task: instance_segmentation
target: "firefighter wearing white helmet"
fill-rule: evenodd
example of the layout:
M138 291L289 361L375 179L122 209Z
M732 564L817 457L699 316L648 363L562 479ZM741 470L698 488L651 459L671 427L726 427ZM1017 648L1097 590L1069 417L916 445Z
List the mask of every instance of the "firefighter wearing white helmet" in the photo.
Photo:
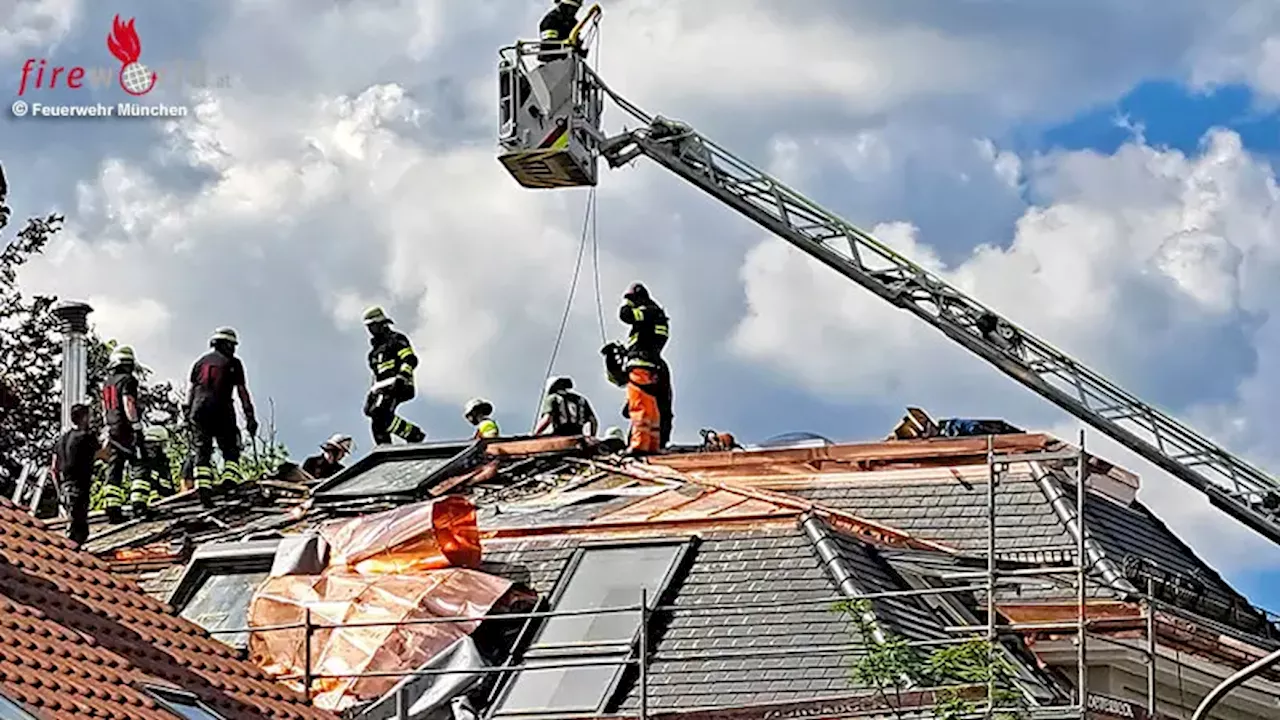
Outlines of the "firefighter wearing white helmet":
M124 522L123 508L136 484L141 491L140 477L145 477L142 465L142 408L140 402L140 386L136 371L136 358L132 346L122 345L114 347L108 358L108 375L102 387L102 406L104 417L104 432L109 453L107 475L102 490L102 506L110 524ZM135 499L135 510L144 511L146 506L145 500L147 493L140 493ZM133 482L126 488L126 469Z
M380 306L372 306L363 313L363 321L370 335L371 350L368 355L368 364L373 375L373 384L366 398L364 412L371 422L371 433L376 444L390 444L394 435L412 444L425 441L425 432L415 424L398 415L396 411L399 405L415 397L414 373L419 361L407 337L392 328L392 321Z
M473 438L478 439L499 437L500 432L498 424L491 417L494 410L493 406L489 401L482 398L474 398L467 402L464 408L464 418L477 429Z
M302 466L303 470L316 479L322 479L330 477L344 469L342 461L351 451L353 444L352 437L336 433L320 445L321 453L306 458Z
M583 435L594 437L598 429L598 422L593 409L585 397L573 390L573 380L568 377L551 377L547 382L539 421L534 429L533 435L551 434L557 436L570 436Z
M206 506L212 506L215 487L226 489L244 482L245 478L240 465L241 441L232 395L238 395L245 418L246 429L251 436L256 435L258 426L243 364L236 354L239 336L232 327L220 327L213 332L209 339L210 350L198 359L191 369L187 408L187 418L191 429L192 473L201 502ZM212 458L215 442L224 460L218 484Z
M539 27L540 39L542 43L538 60L545 63L566 57L565 46L578 22L577 14L581 8L582 0L555 0L553 6L541 19ZM576 48L579 55L586 57L586 48L579 44Z

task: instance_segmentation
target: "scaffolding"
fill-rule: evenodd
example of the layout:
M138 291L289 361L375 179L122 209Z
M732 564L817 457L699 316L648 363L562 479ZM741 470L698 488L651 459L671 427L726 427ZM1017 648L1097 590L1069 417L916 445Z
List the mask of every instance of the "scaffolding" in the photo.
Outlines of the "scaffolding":
M1090 482L1084 430L1075 449L1011 454L996 454L993 437L987 436L986 567L982 570L946 574L946 586L836 596L788 603L787 608L848 606L850 602L983 593L984 623L944 627L951 639L907 641L906 645L917 648L934 648L985 639L990 661L1010 633L1039 632L1070 632L1076 647L1076 679L1068 704L1012 708L995 706L996 677L990 672L985 688L978 688L986 698L974 718L1012 717L1029 720L1049 720L1093 717L1091 711L1107 714L1107 702L1130 702L1089 692L1088 654L1092 640L1141 652L1147 660L1146 717L1156 718L1157 606L1162 604L1155 596L1149 579L1145 593L1138 593L1145 630L1145 648L1089 632L1088 597L1090 575L1095 569L1089 559L1086 493ZM615 712L612 717L649 720L653 715L649 672L654 662L774 658L787 655L856 657L868 653L868 641L841 644L816 644L787 647L747 647L708 652L672 651L653 653L650 633L654 618L668 613L736 615L779 611L778 603L726 603L658 606L642 587L635 605L567 611L544 610L459 617L436 617L394 622L374 622L327 625L314 622L308 608L301 623L210 631L215 636L303 629L304 673L277 678L301 683L309 698L317 680L384 677L399 679L464 674L512 676L525 669L543 670L606 666L631 668L635 670L637 706L634 712ZM566 662L514 663L519 653L514 650L500 666L426 668L342 674L314 673L312 641L316 632L341 627L403 626L488 620L525 621L519 636L527 638L536 622L555 617L619 614L636 613L639 631L624 659L595 660L588 658ZM1016 465L1061 461L1075 465L1074 522L1065 523L1074 543L1072 564L1039 563L1039 567L1003 568L997 537L1000 524L998 489ZM998 597L1005 582L1040 577L1049 583L1068 575L1075 590L1075 616L1071 621L1042 623L1001 622ZM408 719L413 698L406 683L401 683L395 701L397 719ZM515 717L547 719L584 716L583 712L532 714L524 713ZM928 708L898 708L914 718L930 717ZM486 700L491 705L500 699L501 681L492 686Z

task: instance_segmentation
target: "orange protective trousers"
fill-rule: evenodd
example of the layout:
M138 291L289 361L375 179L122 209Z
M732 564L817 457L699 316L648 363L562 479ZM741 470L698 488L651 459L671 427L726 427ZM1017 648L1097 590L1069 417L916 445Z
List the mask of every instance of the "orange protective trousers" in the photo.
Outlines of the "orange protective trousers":
M653 370L642 368L632 368L628 374L627 395L629 419L631 423L629 449L634 452L654 453L660 449L660 435L661 419L656 391L657 375Z

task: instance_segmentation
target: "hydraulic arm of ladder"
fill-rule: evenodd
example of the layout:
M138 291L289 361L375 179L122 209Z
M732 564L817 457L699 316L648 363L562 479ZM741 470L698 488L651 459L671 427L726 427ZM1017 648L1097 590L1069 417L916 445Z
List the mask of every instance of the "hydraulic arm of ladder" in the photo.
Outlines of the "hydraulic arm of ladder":
M1280 484L1270 475L1239 458L1167 414L1146 403L1054 347L1018 327L862 231L684 125L647 114L608 88L596 74L586 69L587 79L643 126L604 141L599 152L613 168L644 155L881 298L919 317L960 345L1050 401L1207 495L1215 506L1276 543L1280 543Z

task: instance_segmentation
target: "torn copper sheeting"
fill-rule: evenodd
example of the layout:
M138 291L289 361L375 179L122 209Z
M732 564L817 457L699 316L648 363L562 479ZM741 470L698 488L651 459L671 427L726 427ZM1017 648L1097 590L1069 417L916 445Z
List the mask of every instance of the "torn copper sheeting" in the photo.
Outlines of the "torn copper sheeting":
M720 490L715 490L704 495L689 503L660 514L655 519L659 521L685 519L703 517L710 519L716 519L722 513L741 503L747 502L749 498L741 494Z
M250 627L302 624L308 609L313 627L311 634L311 672L315 675L341 675L398 671L421 666L456 640L473 632L480 620L408 625L402 623L441 617L482 617L511 587L511 581L465 568L449 568L382 575L364 575L345 568L331 568L320 576L286 576L269 579L256 593L249 609ZM270 674L301 676L306 662L304 628L250 634L249 657ZM385 695L400 679L393 677L367 677L363 678L323 678L313 681L313 701L317 706L336 711ZM294 680L291 684L300 689L302 684ZM352 627L366 622L379 624Z
M445 567L477 567L480 563L481 557L475 507L467 498L454 495L369 515L322 525L319 530L330 548L330 566L348 566L359 572L382 573L435 569Z
M642 521L610 524L564 525L517 528L498 528L482 532L482 540L486 548L491 543L516 542L525 539L539 537L568 536L590 538L614 539L622 537L673 537L735 528L740 529L744 525L752 529L795 529L799 512L789 511L773 515L757 516L710 520L701 518L671 521L657 524Z
M181 552L175 552L169 543L162 543L133 548L123 548L115 550L111 557L111 562L134 563L140 563L152 561L171 561L177 559L181 556Z
M851 471L793 474L771 474L763 473L738 475L711 473L705 475L699 470L691 470L687 474L695 480L721 484L737 488L781 491L857 484L880 487L898 485L904 486L970 484L984 484L990 475L986 465L963 465L965 466L919 467L858 472ZM1013 474L1030 474L1030 468L1021 469L1015 464L1009 471Z
M589 446L589 441L584 436L552 436L513 440L501 440L491 441L484 447L485 455L499 457L535 455L554 452L562 452L585 449Z
M984 463L988 447L988 436L962 438L950 438L839 445L810 448L724 452L654 456L647 459L648 463L682 471L710 475L721 473L746 474L770 468L780 472L809 465L819 471L832 470L844 473L855 467L866 467L877 464L954 463L957 458L970 457ZM1051 443L1060 442L1050 436L1042 434L1010 434L991 436L995 451L1002 453L1031 452L1044 449ZM812 468L800 472L815 472Z
M433 497L438 497L458 487L486 481L496 476L498 468L498 461L492 461L482 466L444 480L429 489L429 494Z

